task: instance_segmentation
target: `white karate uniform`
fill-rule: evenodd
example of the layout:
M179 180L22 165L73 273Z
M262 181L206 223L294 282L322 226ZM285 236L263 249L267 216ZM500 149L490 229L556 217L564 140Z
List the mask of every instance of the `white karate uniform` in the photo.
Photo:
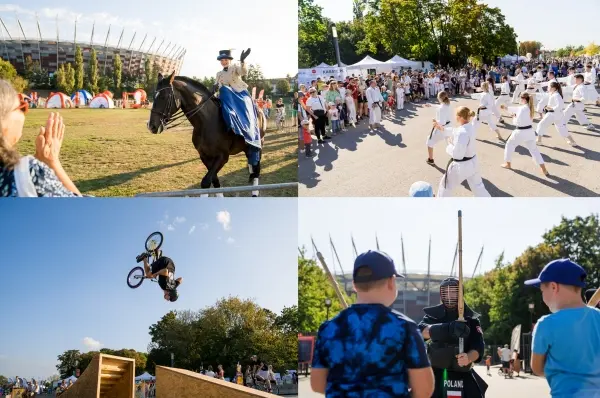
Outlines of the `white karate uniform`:
M447 146L446 151L453 159L461 160L465 158L471 158L470 160L460 161L452 161L449 165L446 172L440 182L438 190L438 197L447 197L452 196L453 190L459 186L466 180L474 196L479 197L489 197L491 196L485 187L479 171L478 161L476 157L476 135L474 127L470 122L457 128L448 127L443 130L451 130L452 143Z
M369 87L366 91L366 95L368 103L369 113L369 124L372 125L381 123L382 110L382 106L384 101L379 88L376 86L374 87ZM379 101L380 106L375 106L373 105Z
M568 124L573 114L575 114L578 122L582 125L589 125L590 123L583 111L584 107L585 95L585 89L583 84L575 86L572 97L573 101L580 101L578 102L573 102L567 106L564 112L564 123Z
M553 92L549 97L547 106L555 111L546 113L542 119L538 124L536 130L536 135L543 137L547 129L550 125L554 124L557 131L562 138L568 138L569 134L565 125L563 111L564 113L564 103L563 99L558 92Z
M595 86L596 80L596 75L592 72L585 72L584 75L585 100L585 102L595 104L598 99L598 93Z
M544 108L548 105L550 96L549 94L545 94L539 102L537 103L536 108L536 112L538 113L542 113ZM543 83L540 85L543 87L549 87L550 83L555 82L557 82L556 79L553 79Z
M405 96L404 89L402 88L396 88L396 96L397 106L397 110L403 110L404 108L404 94Z
M446 104L441 104L437 107L436 114L436 121L442 126L449 126L452 117L451 110L450 106ZM445 139L450 137L451 130L446 130L442 131L435 129L428 135L426 143L429 148L433 148L435 145Z
M495 105L494 98L489 92L482 95L480 99L480 108L483 107L488 108L484 110L480 110L476 120L487 123L491 131L494 132L497 128L495 121L494 111Z
M507 82L501 84L500 88L501 92L500 96L496 99L495 104L498 109L500 109L500 105L507 105L511 102L510 93L510 84Z
M356 110L354 100L352 96L351 95L345 97L345 101L348 114L348 118L350 123L356 123Z
M493 112L496 118L501 118L501 114L499 106L494 102L493 108ZM495 95L495 91L491 84L489 84L489 85L488 91L491 95L493 99Z
M509 107L508 110L511 114L515 114L513 121L514 125L517 127L511 134L505 145L504 156L504 160L509 163L517 146L521 145L527 148L537 165L545 164L544 163L542 156L536 144L535 137L535 132L533 128L533 121L530 115L530 110L528 105L523 105L516 107ZM521 129L518 127L526 127L531 126L526 129Z
M518 73L520 74L515 77L510 77L511 81L516 81L517 83L517 87L516 87L513 95L512 102L514 103L519 101L520 95L524 90L525 92L525 79L522 73Z

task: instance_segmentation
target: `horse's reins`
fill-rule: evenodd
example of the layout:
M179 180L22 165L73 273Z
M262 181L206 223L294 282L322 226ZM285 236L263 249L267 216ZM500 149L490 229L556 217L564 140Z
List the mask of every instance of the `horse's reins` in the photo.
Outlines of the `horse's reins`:
M185 112L180 108L174 114L169 116L171 110L173 105L175 96L174 91L172 84L168 86L158 90L157 93L163 90L170 89L170 93L167 101L167 105L162 112L156 111L158 110L151 109L151 113L159 113L161 118L161 123L164 129L167 130L178 126L186 122L184 120L174 125L172 123L184 117L188 118L193 116L199 112L205 104L209 102L215 95L217 93L213 93L207 100L200 103L196 107L189 111Z

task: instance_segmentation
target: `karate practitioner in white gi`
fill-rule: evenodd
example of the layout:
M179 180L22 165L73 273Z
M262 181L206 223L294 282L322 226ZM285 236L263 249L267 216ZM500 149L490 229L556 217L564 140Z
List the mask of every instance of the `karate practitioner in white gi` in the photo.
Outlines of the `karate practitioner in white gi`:
M477 121L479 121L487 123L490 130L496 134L499 141L503 141L503 137L502 137L498 128L495 123L495 117L494 110L495 106L494 97L490 94L489 90L490 90L488 82L484 82L481 87L482 91L479 107L477 113Z
M547 106L542 110L545 114L536 129L537 141L538 145L542 143L542 138L550 125L554 124L555 128L561 137L565 138L568 145L577 146L577 145L573 138L569 133L565 124L564 115L564 103L561 85L556 82L552 82L549 87L549 98Z
M540 119L544 117L543 112L544 108L548 105L550 95L549 94L549 90L548 88L548 93L542 97L542 98L538 103L536 107L536 112L540 115ZM548 74L548 81L540 84L541 87L549 87L552 82L556 82L558 83L555 77L555 75L553 71L549 71Z
M521 70L517 68L517 73L516 77L510 77L511 81L516 82L517 86L515 89L512 100L513 104L514 103L518 102L520 95L525 89L526 80Z
M575 75L576 85L573 91L572 99L572 103L568 105L564 113L564 118L565 124L568 124L571 117L575 114L578 121L581 125L585 125L588 130L594 130L594 126L588 120L583 111L584 107L585 96L584 79L582 74Z
M382 106L384 101L379 88L374 78L370 83L370 87L366 91L366 95L368 103L369 113L369 128L372 129L381 126Z
M510 85L508 81L508 76L502 76L502 82L500 88L501 92L498 98L496 99L495 104L498 109L501 109L502 105L508 106L511 101L510 92ZM504 123L501 113L498 121Z
M451 137L450 142L445 150L451 157L445 173L440 182L438 190L438 197L447 197L452 196L454 190L466 180L474 196L479 197L489 197L491 196L485 187L479 171L478 161L476 157L476 134L474 125L468 121L475 116L475 112L471 112L467 107L458 107L456 114L456 120L459 126L456 128L442 126L434 121L434 128L441 130L451 130Z
M437 108L436 113L436 118L433 120L442 126L449 126L451 122L452 116L450 105L450 101L447 92L443 91L438 93L437 97L440 104ZM431 165L435 165L433 154L433 149L435 145L445 139L450 138L451 130L439 130L434 127L428 135L426 143L428 151L428 156L427 163ZM425 104L425 107L431 107L431 104Z
M513 123L516 127L507 141L504 152L504 159L505 163L500 166L504 168L511 169L511 160L516 147L520 145L528 149L534 161L541 169L544 175L548 175L542 156L536 144L535 137L535 133L533 127L533 116L535 112L533 98L530 94L522 93L520 99L520 105L515 107L509 107L503 106L513 117Z

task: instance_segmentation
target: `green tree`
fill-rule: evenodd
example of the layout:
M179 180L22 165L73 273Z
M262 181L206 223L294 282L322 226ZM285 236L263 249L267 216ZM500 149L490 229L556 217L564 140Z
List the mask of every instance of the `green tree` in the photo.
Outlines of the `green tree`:
M6 80L11 83L11 84L16 91L20 93L26 90L28 86L28 81L24 79L18 75L16 70L13 65L6 61L0 59L0 78Z
M106 91L110 89L113 83L113 79L111 77L107 76L100 76L98 80L98 92L102 92Z
M536 57L539 52L540 51L542 46L543 46L541 42L533 41L525 41L520 43L519 51L519 55L523 55L524 57L527 53L531 53L533 57Z
M3 386L8 384L8 380L5 376L1 375L0 376L0 386Z
M120 94L121 87L122 69L122 64L121 59L119 54L115 54L114 58L113 59L113 84L114 90L116 95Z
M288 95L291 89L290 85L289 80L285 79L279 79L276 84L276 88L279 95Z
M64 68L65 82L65 93L69 95L73 93L75 85L75 70L76 69L72 68L71 63L67 63L67 66L65 70Z
M99 78L98 73L98 63L96 51L92 48L90 56L90 59L88 67L87 84L87 89L90 93L95 94L99 92L98 81Z
M327 42L329 22L322 15L322 7L314 4L314 0L298 0L298 56L299 68L306 68L324 62L320 60L327 58L327 54L332 52L330 42Z
M152 62L151 58L146 58L144 62L144 89L148 94L151 97L155 91L158 80L159 69L156 64Z
M66 74L64 66L64 64L61 64L55 73L56 86L57 90L61 92L66 93L68 86L67 88Z
M27 56L25 60L25 71L24 75L25 79L29 80L29 82L32 78L35 70L35 66L33 61L32 60L31 56Z
M84 88L84 78L85 74L84 71L84 67L83 54L81 49L77 44L75 55L75 79L74 90L80 90Z
M206 87L207 89L212 90L212 89L216 83L216 77L213 76L201 78L198 78L195 76L191 78L197 81Z
M75 374L75 372L78 367L82 355L79 350L68 350L62 354L57 357L58 364L56 366L62 380L63 379Z
M299 328L300 333L316 332L321 323L326 320L327 312L324 302L328 298L332 300L332 305L329 311L330 318L334 316L343 309L342 305L337 298L334 288L331 285L324 270L316 264L315 260L307 259L303 255L298 258L298 306ZM346 295L342 287L342 292L348 304L353 301Z

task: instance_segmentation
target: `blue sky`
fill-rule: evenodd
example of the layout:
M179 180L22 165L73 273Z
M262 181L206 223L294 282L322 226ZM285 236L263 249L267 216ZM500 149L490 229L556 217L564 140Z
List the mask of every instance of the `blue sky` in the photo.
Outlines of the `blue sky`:
M43 200L39 201L3 200L0 206L0 216L3 226L1 271L5 282L0 290L0 302L5 304L3 314L4 323L0 335L0 376L46 377L56 373L56 357L67 349L77 349L83 352L103 347L112 349L131 348L145 352L149 341L149 327L170 310L196 310L215 304L217 300L230 295L255 299L259 305L279 313L283 307L297 304L297 201L265 198L256 201L229 199L224 200L170 199L141 199ZM157 229L165 233L164 254L172 258L176 265L176 275L185 278L179 290L180 298L176 303L165 302L158 284L147 281L135 290L126 285L127 274L136 264L135 257L143 251L145 238Z
M186 76L214 76L222 68L216 60L219 50L233 48L236 61L243 49L253 48L247 62L260 65L266 77L275 78L297 74L297 3L292 1L262 0L255 5L249 6L246 0L211 1L175 0L160 3L135 0L124 1L106 0L99 2L64 0L60 2L44 0L29 0L25 2L0 4L0 14L13 38L22 37L16 21L15 12L19 16L27 37L38 38L34 13L38 13L43 37L56 38L56 18L58 14L60 37L66 40L74 40L74 21L78 17L77 34L78 41L90 41L93 21L96 22L93 42L103 45L110 25L112 24L109 42L116 46L123 28L125 28L121 45L128 48L135 30L137 34L132 47L138 50L146 33L148 34L143 50L148 48L156 35L154 50L165 40L160 52L166 49L169 42L176 43L186 48L187 52L181 73Z
M512 26L518 36L517 41L540 41L548 50L560 48L569 44L576 45L586 45L595 40L599 41L596 28L600 15L600 3L596 0L580 0L571 4L562 0L547 0L537 3L526 3L520 0L487 0L479 2L501 9L506 18L506 22ZM352 8L353 0L315 0L315 3L323 6L323 14L335 21L352 20Z
M496 258L505 249L505 260L512 261L528 247L541 243L543 233L559 223L562 215L567 217L584 216L600 212L600 200L583 198L543 198L537 199L519 198L483 200L463 199L427 200L412 198L384 199L354 198L350 200L341 198L328 198L316 199L302 198L299 205L299 246L305 245L309 258L314 254L310 240L312 234L318 248L327 259L329 267L333 267L332 253L329 243L329 233L331 235L344 269L351 273L354 259L350 237L352 233L359 253L376 248L375 235L377 231L381 250L388 252L395 261L398 270L402 270L400 235L404 237L405 257L408 272L427 272L428 238L432 237L431 262L431 273L450 273L457 239L457 210L463 210L463 271L465 276L471 277L482 246L484 250L481 266L483 271L492 269Z

